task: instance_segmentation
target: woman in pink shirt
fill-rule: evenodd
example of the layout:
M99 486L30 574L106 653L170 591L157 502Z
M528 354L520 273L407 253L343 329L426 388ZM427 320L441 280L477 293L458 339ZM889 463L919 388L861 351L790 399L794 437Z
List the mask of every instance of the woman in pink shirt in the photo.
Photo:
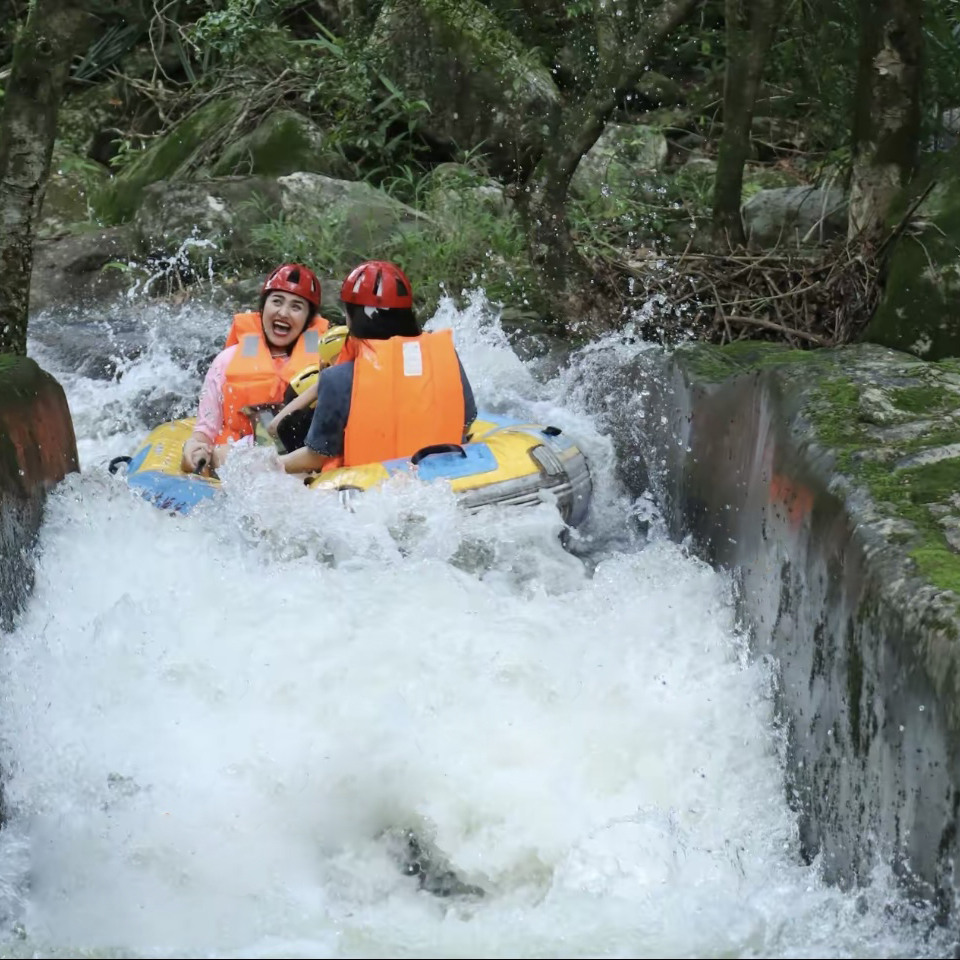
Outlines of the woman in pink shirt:
M201 392L197 419L192 433L184 445L180 467L185 471L194 472L222 463L226 450L225 435L229 434L241 442L250 442L252 427L246 418L237 416L236 403L225 403L229 384L234 394L248 396L259 389L270 393L275 383L265 383L262 373L244 381L243 361L237 356L242 344L234 342L218 354L207 373ZM247 315L247 319L259 320L256 329L277 373L278 382L284 381L301 335L317 316L321 293L319 281L308 268L295 264L286 264L272 272L262 289L259 317Z

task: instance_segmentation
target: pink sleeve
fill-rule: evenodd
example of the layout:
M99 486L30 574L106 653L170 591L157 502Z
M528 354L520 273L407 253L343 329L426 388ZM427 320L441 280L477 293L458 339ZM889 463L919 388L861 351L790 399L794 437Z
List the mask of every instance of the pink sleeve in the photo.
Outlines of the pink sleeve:
M214 442L223 429L223 389L226 377L226 370L238 347L234 345L222 351L213 361L206 375L200 395L198 413L194 431L206 437L209 442Z

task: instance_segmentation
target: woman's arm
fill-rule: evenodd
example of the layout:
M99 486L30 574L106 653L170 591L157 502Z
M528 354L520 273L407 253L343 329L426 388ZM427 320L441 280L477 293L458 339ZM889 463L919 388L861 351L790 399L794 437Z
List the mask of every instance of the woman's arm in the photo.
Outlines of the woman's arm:
M184 445L181 461L181 467L186 473L197 470L200 460L205 459L210 466L215 441L223 429L223 388L225 381L227 367L237 348L233 346L223 351L215 358L206 374L200 396L197 417L193 432Z
M277 437L277 428L282 419L294 412L306 408L316 400L319 389L319 377L316 381L293 400L281 409L271 421L267 428L268 433L273 437Z
M302 473L319 471L330 458L311 450L308 446L303 446L292 452L279 457L280 462L287 473Z

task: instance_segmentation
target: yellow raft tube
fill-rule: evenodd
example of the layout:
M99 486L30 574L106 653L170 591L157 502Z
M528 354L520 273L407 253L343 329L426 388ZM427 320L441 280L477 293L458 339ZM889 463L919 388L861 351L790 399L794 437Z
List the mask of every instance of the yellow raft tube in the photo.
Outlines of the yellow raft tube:
M355 493L371 489L400 472L412 473L424 482L447 482L469 510L495 504L522 506L554 501L564 521L574 528L586 517L592 486L589 468L583 452L557 428L481 411L465 443L428 447L407 458L332 470L307 478L307 485L319 491ZM127 483L159 507L185 513L219 492L220 482L217 478L183 473L180 464L183 444L193 431L193 417L162 424L152 431L132 457L117 457L109 464L112 474L125 462ZM335 359L347 330L335 327L323 339L322 352ZM257 442L274 442L265 431L258 427Z

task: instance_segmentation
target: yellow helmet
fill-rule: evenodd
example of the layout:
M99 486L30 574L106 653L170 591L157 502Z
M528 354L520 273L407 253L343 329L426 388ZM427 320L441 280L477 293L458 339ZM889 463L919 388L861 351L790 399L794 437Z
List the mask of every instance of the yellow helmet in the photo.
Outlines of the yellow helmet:
M320 340L319 345L320 358L327 365L332 365L338 357L346 339L348 332L347 325L331 326Z
M321 370L333 364L339 355L347 336L348 330L346 326L331 327L326 334L320 339L319 350L321 360L320 364L313 364L306 367L293 376L289 383L284 402L290 402L295 396L299 396L307 389L315 384ZM314 402L310 408L316 407Z
M289 386L297 396L301 395L304 391L315 383L318 379L320 370L319 365L314 364L305 368L292 377L289 383Z

